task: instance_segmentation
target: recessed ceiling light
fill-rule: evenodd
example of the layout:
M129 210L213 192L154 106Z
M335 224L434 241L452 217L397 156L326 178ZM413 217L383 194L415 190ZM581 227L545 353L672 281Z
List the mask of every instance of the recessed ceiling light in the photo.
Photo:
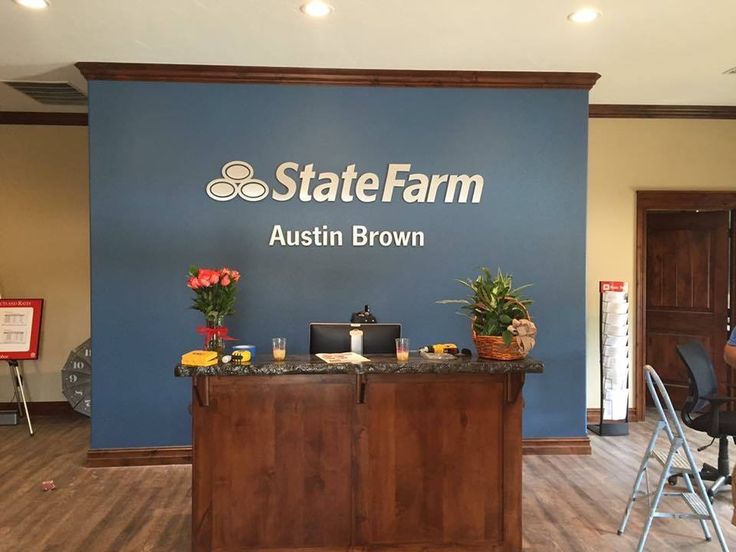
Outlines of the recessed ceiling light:
M305 14L312 17L324 17L328 15L333 11L333 7L325 2L321 0L310 0L302 5L300 9Z
M597 19L601 14L601 12L593 8L588 7L579 9L572 13L567 16L568 20L572 21L572 22L581 24L590 23Z
M17 4L23 7L36 10L40 10L45 9L49 7L49 2L46 0L14 0Z

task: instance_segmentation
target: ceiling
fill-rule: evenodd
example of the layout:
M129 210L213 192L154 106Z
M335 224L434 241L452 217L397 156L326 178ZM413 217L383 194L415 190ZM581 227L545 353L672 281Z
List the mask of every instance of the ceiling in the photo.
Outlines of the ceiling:
M299 11L300 0L50 0L50 8L39 12L22 8L10 0L0 0L0 80L67 81L84 91L87 84L72 64L87 61L400 69L435 69L599 72L602 76L591 92L591 103L684 105L736 105L736 74L723 74L736 65L736 0L687 1L683 0L595 0L588 3L603 12L598 21L588 25L575 25L566 19L567 14L582 5L574 0L330 0L335 12L326 19L309 19ZM0 111L86 111L80 106L45 106L0 83Z

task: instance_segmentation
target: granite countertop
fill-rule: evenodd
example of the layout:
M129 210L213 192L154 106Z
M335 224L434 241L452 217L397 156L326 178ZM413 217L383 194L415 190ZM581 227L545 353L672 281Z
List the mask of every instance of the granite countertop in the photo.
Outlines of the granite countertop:
M191 366L178 364L175 369L175 375L179 377L206 376L266 376L312 374L403 374L432 373L436 374L463 373L505 374L512 373L543 373L543 363L529 357L520 360L508 361L485 360L471 357L448 360L431 360L412 355L407 362L398 362L394 355L364 355L371 360L360 364L341 363L337 364L329 364L314 356L304 355L292 355L281 361L275 361L269 356L256 356L255 362L248 364L238 364L230 363L213 366Z

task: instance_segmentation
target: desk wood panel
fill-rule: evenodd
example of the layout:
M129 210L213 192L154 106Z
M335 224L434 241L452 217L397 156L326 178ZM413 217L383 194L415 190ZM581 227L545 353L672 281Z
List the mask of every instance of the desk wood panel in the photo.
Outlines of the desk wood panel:
M410 375L402 382L382 382L380 377L368 380L365 404L358 406L358 452L357 542L361 544L462 543L498 543L502 540L503 518L502 474L503 452L503 382L486 378L483 382L438 378L435 382L415 383Z
M192 543L194 551L293 550L521 550L521 393L523 374L342 374L247 377L197 376L193 381L193 412L194 418Z
M195 403L194 480L194 520L195 550L237 550L244 549L349 546L351 536L351 421L354 397L353 379L348 376L333 376L314 383L289 382L287 378L278 378L278 382L252 382L245 378L212 378L209 408Z

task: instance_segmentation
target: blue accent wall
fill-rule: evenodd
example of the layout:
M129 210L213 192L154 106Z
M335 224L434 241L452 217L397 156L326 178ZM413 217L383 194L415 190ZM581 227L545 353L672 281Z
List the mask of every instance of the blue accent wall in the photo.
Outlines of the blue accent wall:
M90 82L92 329L94 354L92 448L186 445L191 440L190 380L174 378L173 369L181 353L202 346L194 327L202 323L201 314L188 308L193 294L184 284L188 265L232 266L242 271L236 314L228 321L232 334L267 351L273 336L286 336L290 353L308 351L308 321L346 321L367 302L381 322L401 322L414 347L443 340L471 347L469 320L456 315L454 306L435 304L437 299L462 297L465 291L452 279L474 275L484 265L513 273L517 284L531 282L532 314L540 329L534 356L545 362L545 374L528 376L525 391L524 435L530 437L585 435L585 260L588 91L557 90L442 89L114 82ZM358 171L385 174L388 163L411 163L413 172L483 174L485 186L480 204L406 204L398 198L391 203L326 203L272 200L216 202L205 195L205 185L232 159L252 163L257 177L274 186L274 170L281 162L315 163L315 170L340 172L352 162ZM324 224L345 231L343 247L268 247L272 225L305 229ZM351 247L350 232L353 223L379 229L424 231L425 247Z

